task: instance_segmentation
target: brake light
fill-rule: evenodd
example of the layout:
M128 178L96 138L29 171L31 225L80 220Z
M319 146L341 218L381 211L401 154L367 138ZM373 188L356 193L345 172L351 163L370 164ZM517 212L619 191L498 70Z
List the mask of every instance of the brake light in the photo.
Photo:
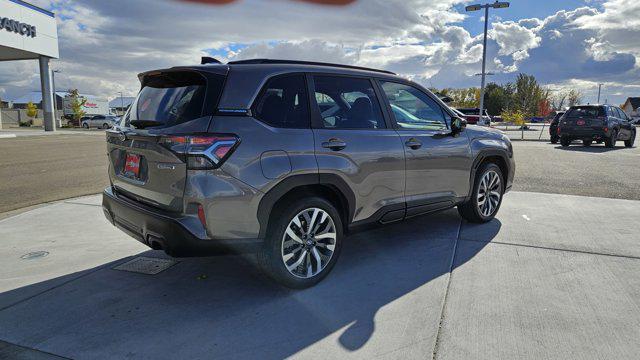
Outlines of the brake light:
M558 126L556 131L558 136L559 135L561 134L561 130L559 126Z
M605 133L608 132L608 127L604 127L603 130Z
M226 134L209 134L211 135L181 136L167 136L161 138L160 144L185 160L187 164L187 169L214 169L220 167L236 148L239 143L239 139L236 135Z
M201 204L198 204L198 217L201 223L206 230L207 227L206 219L203 207Z

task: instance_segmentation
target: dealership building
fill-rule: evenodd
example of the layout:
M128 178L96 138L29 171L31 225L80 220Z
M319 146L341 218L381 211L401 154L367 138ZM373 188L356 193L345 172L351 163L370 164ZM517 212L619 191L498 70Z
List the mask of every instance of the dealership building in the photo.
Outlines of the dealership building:
M44 115L44 125L45 131L55 131L53 100L54 96L52 89L52 79L49 61L59 57L58 40L55 14L21 0L0 0L0 61L38 60L39 66L42 100L42 107Z

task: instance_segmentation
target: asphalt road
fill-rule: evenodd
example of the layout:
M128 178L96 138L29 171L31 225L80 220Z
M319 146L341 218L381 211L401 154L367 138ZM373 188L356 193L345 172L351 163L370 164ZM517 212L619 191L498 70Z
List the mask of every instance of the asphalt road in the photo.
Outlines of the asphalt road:
M0 139L0 213L51 201L97 193L108 185L107 170L107 160L105 138L93 132L91 134L40 136L19 137L10 139Z
M103 135L93 131L86 134L25 137L0 140L0 213L51 201L98 193L108 185L106 148ZM578 144L565 148L545 142L513 142L517 166L514 190L523 191L580 195L640 200L640 147L625 149L621 141L615 149L608 149L601 145L585 148Z

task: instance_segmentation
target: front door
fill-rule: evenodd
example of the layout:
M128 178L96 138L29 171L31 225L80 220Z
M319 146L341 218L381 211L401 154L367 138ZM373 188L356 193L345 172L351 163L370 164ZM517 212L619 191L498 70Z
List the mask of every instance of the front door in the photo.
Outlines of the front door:
M354 197L354 205L349 221L357 222L400 220L404 215L404 199L405 167L403 146L396 131L389 126L383 115L378 97L371 79L363 77L354 77L319 75L310 77L311 96L316 156L320 173L337 176L352 190Z
M406 183L405 194L407 201L407 215L410 215L452 206L455 201L468 195L470 187L470 171L472 164L472 157L468 138L464 132L452 137L450 130L451 115L439 105L437 101L421 89L404 83L379 80L379 84L388 101L387 108L393 119L404 146L406 166Z

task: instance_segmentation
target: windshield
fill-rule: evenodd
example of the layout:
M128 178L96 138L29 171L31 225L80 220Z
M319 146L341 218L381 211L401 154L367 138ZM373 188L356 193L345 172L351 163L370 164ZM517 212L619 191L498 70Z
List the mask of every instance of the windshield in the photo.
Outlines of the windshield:
M565 117L568 118L579 118L598 117L602 117L606 116L603 107L599 106L577 106L579 107L574 107L570 109L567 113Z
M126 123L134 125L144 123L148 126L163 126L167 127L177 125L201 117L203 113L205 94L207 89L205 80L201 75L191 72L171 72L155 75L145 78L142 88L127 113Z

